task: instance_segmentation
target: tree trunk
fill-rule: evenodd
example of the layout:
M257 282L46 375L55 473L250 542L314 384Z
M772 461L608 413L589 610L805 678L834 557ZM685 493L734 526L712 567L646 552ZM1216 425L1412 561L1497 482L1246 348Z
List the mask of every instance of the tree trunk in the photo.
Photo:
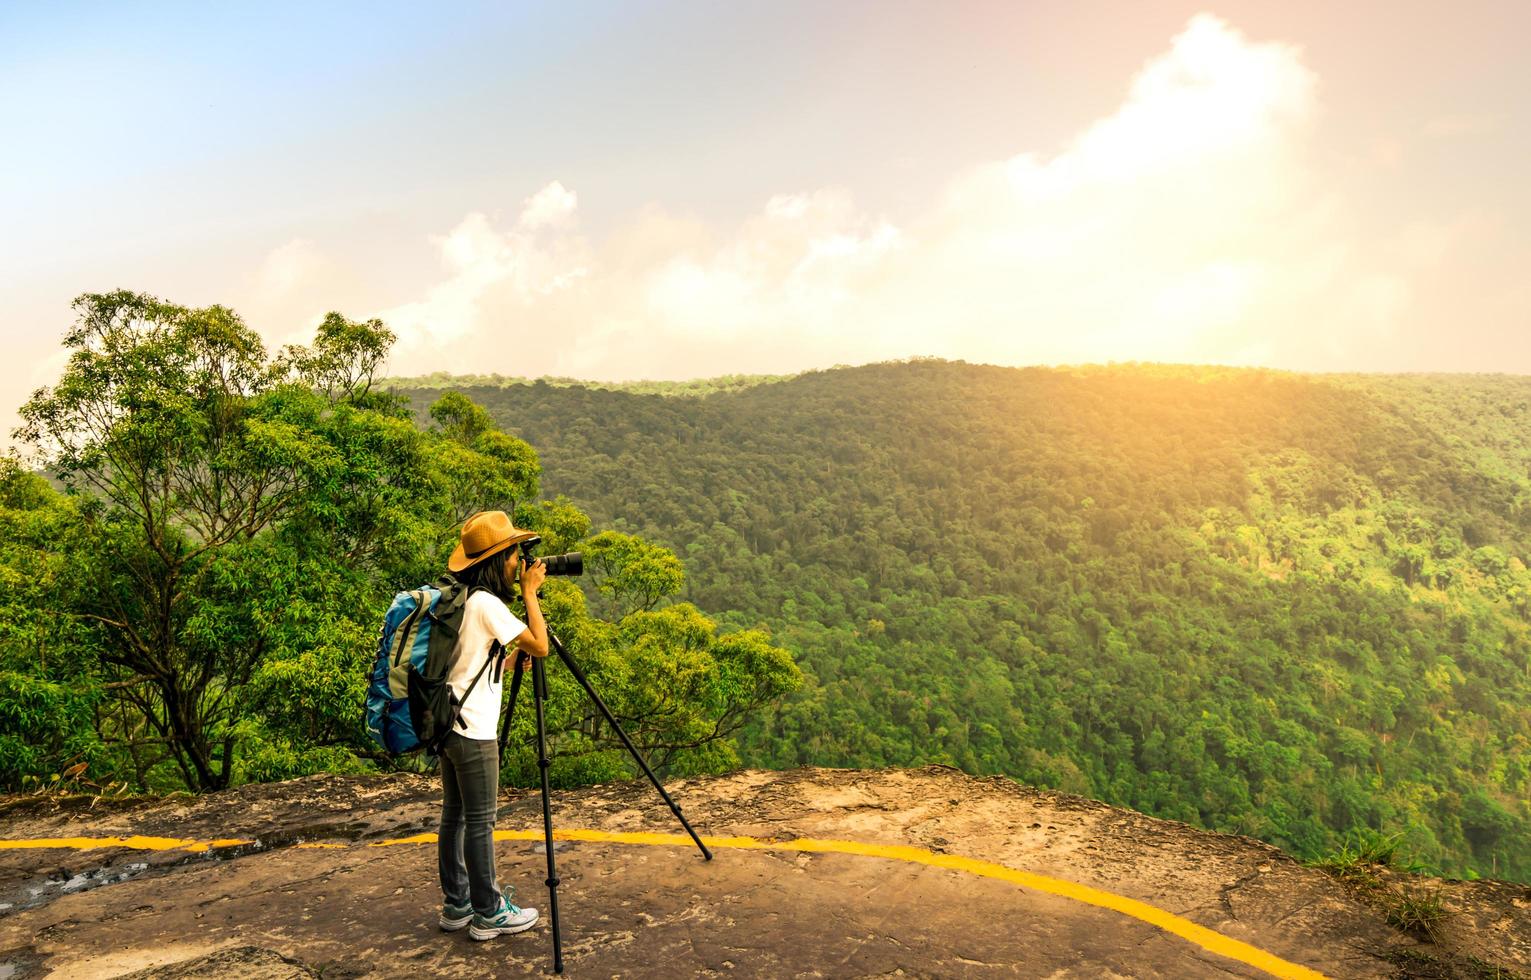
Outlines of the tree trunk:
M219 774L219 784L217 788L222 789L226 788L230 785L232 778L232 768L234 756L234 736L229 736L224 739L221 748L221 770Z
M189 788L205 791L221 788L219 777L212 771L210 747L203 736L198 720L190 717L188 705L192 703L173 681L162 684L162 694L165 699L167 720L172 730L177 757L187 778ZM186 770L189 762L192 771Z

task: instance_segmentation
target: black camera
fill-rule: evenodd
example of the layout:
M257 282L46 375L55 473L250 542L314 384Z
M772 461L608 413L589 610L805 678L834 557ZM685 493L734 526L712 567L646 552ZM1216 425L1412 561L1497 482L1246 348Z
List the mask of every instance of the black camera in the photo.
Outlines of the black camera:
M578 576L583 574L582 554L578 552L569 552L564 554L541 556L540 560L546 569L546 574L550 576ZM522 558L528 565L539 558L534 555L534 550L541 542L540 536L535 536L518 543Z

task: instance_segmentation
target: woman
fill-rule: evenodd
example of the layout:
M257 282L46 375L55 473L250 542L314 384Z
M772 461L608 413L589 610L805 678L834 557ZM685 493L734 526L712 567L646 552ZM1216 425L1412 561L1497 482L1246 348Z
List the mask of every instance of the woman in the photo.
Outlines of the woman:
M493 839L498 793L499 761L496 738L504 670L490 667L469 693L460 714L467 727L455 727L442 747L440 765L444 792L438 848L440 880L445 904L438 923L443 930L454 931L469 925L471 939L484 940L529 929L538 919L537 909L516 907L500 890L495 876ZM460 652L448 680L454 692L466 691L487 659L503 648L522 658L547 656L548 638L537 595L546 571L539 560L527 567L515 545L536 535L515 527L503 510L475 513L465 524L447 567L464 585L475 586L466 603L459 635ZM528 624L522 623L507 607L515 580L520 579Z

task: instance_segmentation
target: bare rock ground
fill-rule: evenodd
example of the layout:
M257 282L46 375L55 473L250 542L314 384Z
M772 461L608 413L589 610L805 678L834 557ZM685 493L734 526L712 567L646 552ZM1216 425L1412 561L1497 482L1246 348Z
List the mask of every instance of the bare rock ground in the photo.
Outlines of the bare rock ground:
M17 797L0 803L0 840L149 836L217 842L206 849L0 849L0 980L35 977L251 978L472 977L551 974L552 944L543 843L518 839L497 844L498 877L519 903L542 909L543 919L529 932L480 944L435 926L440 902L433 843L368 846L435 831L440 789L428 776L318 777L203 796L141 801ZM747 771L666 785L700 835L784 842L805 838L906 846L973 858L1127 896L1329 977L1531 977L1531 888L1510 883L1408 880L1440 897L1446 911L1434 942L1391 925L1375 900L1259 841L1202 831L1086 799L934 766L919 769ZM694 847L560 841L555 846L566 975L594 977L1164 977L1266 977L1272 974L1120 912L958 869L861 854L717 847L708 863ZM684 833L646 780L553 793L554 828ZM542 831L540 794L516 789L502 801L498 829Z

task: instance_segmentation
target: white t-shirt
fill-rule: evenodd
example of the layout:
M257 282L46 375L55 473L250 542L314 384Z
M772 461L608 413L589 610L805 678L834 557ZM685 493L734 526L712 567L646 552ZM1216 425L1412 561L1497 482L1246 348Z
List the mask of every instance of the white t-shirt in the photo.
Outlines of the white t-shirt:
M496 639L506 650L506 661L498 683L495 678L496 668L491 664L478 680L463 706L461 716L467 727L455 726L454 731L469 739L490 740L497 738L504 673L513 670L517 653L513 640L527 628L499 598L487 591L474 591L466 602L459 635L460 653L447 681L460 700L489 655Z

